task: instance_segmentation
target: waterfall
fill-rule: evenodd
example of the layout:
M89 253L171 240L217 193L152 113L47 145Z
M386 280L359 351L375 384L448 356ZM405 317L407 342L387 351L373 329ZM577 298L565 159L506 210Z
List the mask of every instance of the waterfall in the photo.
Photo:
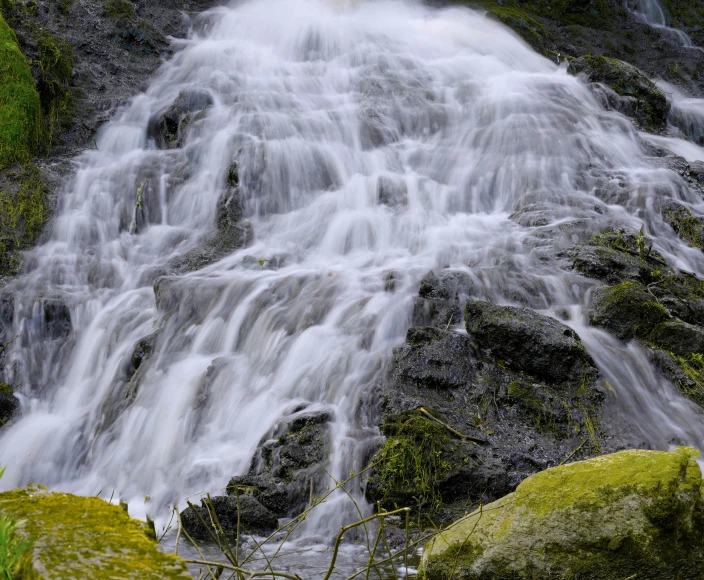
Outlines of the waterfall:
M630 392L613 410L641 423L645 439L659 447L680 440L702 447L702 416L657 379L642 352L583 325L583 311L595 282L579 276L559 256L559 251L610 227L645 228L660 255L673 265L704 276L704 255L678 238L657 210L663 199L674 198L702 213L704 205L677 174L650 160L635 129L622 115L604 110L581 81L536 53L504 26L468 8L436 9L401 1L253 0L211 10L200 18L193 36L165 63L149 87L100 130L96 147L78 156L46 242L28 253L24 273L1 291L0 300L11 306L5 334L21 336L8 347L4 380L19 387L22 415L0 434L0 464L9 466L2 483L7 488L38 480L54 489L141 501L149 494L155 507L180 503L200 492L221 490L232 475L246 473L258 442L280 421L304 408L327 411L332 417L329 469L337 478L360 466L366 443L379 434L359 407L363 394L384 376L394 346L403 342L420 280L429 270L450 267L470 274L476 297L500 303L523 304L550 314L571 311L571 320L615 388ZM223 196L234 189L241 201L248 244L234 246L214 263L183 266L213 234ZM201 101L174 145L166 148L155 128L178 99ZM349 512L342 498L323 506L317 525L322 534L337 528ZM526 223L531 212L542 215L540 225Z
M634 5L634 11L644 19L646 23L653 27L666 31L676 37L684 48L692 48L698 50L703 50L694 45L691 38L684 31L667 26L665 14L659 0L637 0Z

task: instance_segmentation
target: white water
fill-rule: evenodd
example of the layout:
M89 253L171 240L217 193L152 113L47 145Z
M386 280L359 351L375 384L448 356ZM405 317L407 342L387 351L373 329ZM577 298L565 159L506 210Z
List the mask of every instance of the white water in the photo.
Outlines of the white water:
M4 291L15 297L14 331L22 336L9 350L5 381L22 387L22 417L0 435L0 463L9 467L1 483L7 487L37 480L59 490L128 498L133 506L149 494L153 513L205 491L218 493L232 475L246 473L257 442L303 403L335 413L329 468L338 477L360 467L368 439L376 434L358 405L363 392L379 378L410 323L410 305L424 273L449 266L472 275L475 297L524 305L550 312L572 311L572 321L616 391L608 403L623 421L638 425L643 444L661 446L683 441L703 447L704 419L656 377L642 353L582 324L582 309L593 282L579 277L553 255L604 228L645 226L660 253L673 265L704 275L704 255L680 241L658 215L659 202L670 196L702 210L700 201L674 172L653 166L642 151L635 130L625 118L602 110L584 85L482 14L463 9L441 11L396 1L346 3L317 0L256 0L209 12L202 28L163 68L149 88L99 133L98 148L79 157L75 177L67 184L49 242L29 254L27 272ZM197 246L211 230L232 157L238 160L246 212L254 233L253 244L200 271L167 279L163 311L157 310L152 282L168 272L172 259ZM207 89L216 103L192 126L182 150L157 150L148 137L149 120L167 109L182 89ZM161 330L134 402L109 426L103 418L114 404L109 395L124 385L124 368L138 340ZM46 336L42 300L60 298L70 308L73 331L69 341ZM327 538L351 512L343 495L322 509L310 528ZM144 179L145 222L131 235L137 189ZM394 184L398 195L392 207L379 201L379 187ZM520 226L537 211L550 220L546 227ZM389 271L400 276L394 295L383 289ZM509 219L518 210L525 220Z
M636 0L635 5L636 13L640 15L649 25L667 32L671 34L677 38L683 47L701 50L701 48L694 45L691 38L682 30L667 26L665 13L659 1L660 0Z

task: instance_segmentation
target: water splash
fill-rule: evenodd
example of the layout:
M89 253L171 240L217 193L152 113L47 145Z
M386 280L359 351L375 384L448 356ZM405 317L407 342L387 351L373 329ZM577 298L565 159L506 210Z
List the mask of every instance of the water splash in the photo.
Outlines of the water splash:
M305 405L334 415L329 468L338 477L360 467L368 441L377 433L358 405L364 392L384 375L393 346L403 341L420 278L431 269L450 267L469 273L476 297L554 312L571 309L576 327L616 388L636 393L615 399L613 412L642 426L641 440L658 447L677 440L701 445L702 417L670 392L652 386L646 407L632 404L650 371L640 351L579 325L589 289L596 284L575 274L557 252L603 229L624 226L652 233L656 250L673 265L704 274L703 254L683 243L662 220L658 208L665 198L701 203L676 174L650 163L630 122L601 108L581 82L539 55L501 25L468 9L438 10L398 1L327 3L320 0L260 0L207 12L196 35L165 65L147 90L101 130L97 149L79 156L47 243L29 253L25 273L4 290L4 300L14 305L10 331L23 336L8 351L5 380L21 387L22 417L0 435L0 463L9 466L3 486L35 481L82 494L111 493L133 500L150 494L157 509L197 493L222 489L230 476L246 472L258 440ZM237 165L244 211L252 236L252 244L194 272L180 273L173 265L211 236L232 163ZM192 119L179 149L157 149L152 127L179 95L196 90L207 94L212 105ZM352 511L342 495L311 524L324 537ZM133 353L140 344L153 352L140 367Z

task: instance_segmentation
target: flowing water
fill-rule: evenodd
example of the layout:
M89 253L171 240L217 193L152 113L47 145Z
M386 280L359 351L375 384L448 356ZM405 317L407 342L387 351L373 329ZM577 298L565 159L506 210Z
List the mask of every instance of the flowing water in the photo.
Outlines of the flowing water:
M659 0L638 0L629 2L629 5L633 4L634 10L640 16L651 26L667 32L677 38L683 47L698 50L703 50L694 45L691 38L684 31L667 26L665 13Z
M149 494L148 510L162 516L166 507L205 491L218 493L232 475L246 473L258 441L305 406L334 414L329 469L338 477L360 467L376 432L359 401L388 368L392 347L403 342L420 279L430 270L449 267L471 275L474 297L529 306L570 320L615 390L608 404L617 418L636 429L640 442L661 448L680 441L704 447L704 416L654 373L643 351L583 325L583 311L594 283L575 274L557 252L610 227L644 228L668 263L704 275L704 254L681 241L663 221L658 210L663 199L675 198L702 214L704 205L677 174L648 158L639 136L626 118L603 109L582 82L532 50L505 27L468 8L440 10L398 1L255 0L213 10L200 18L194 34L163 67L150 86L101 130L96 147L78 157L47 242L29 253L24 274L3 290L4 304L14 304L8 335L21 335L8 349L4 380L20 387L22 416L0 435L0 464L9 466L1 484L7 487L38 481L60 490L126 498L137 512ZM235 161L252 244L194 272L175 274L174 261L198 246L213 232L218 205ZM153 125L183 90L208 92L213 104L193 119L180 149L158 149L153 138ZM355 512L342 494L322 507L306 531L326 540ZM140 368L137 395L128 397L130 358L141 339L156 334L152 355ZM396 277L395 293L386 290L389 275Z

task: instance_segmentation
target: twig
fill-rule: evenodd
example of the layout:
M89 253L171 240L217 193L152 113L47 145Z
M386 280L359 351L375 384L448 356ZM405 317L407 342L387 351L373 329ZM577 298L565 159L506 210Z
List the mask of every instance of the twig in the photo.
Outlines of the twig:
M449 425L441 421L435 417L423 408L421 407L418 411L431 420L442 426L450 432L461 439L466 440L476 445L480 443L485 445L489 441L482 439L478 438L469 436L460 432L453 428Z
M178 528L175 541L175 545L174 554L178 555L179 544L182 528L179 524ZM170 524L173 519L174 515L173 511L178 511L177 507L175 505L172 512L172 516L166 531L164 532L164 536L170 527Z
M300 575L292 574L287 572L274 570L254 571L247 570L236 566L219 562L208 561L204 559L199 560L193 559L185 559L184 561L188 563L197 564L208 566L216 566L246 575L250 578L268 576L287 578L291 580L301 580Z
M2 346L2 348L0 348L0 354L2 354L6 349L8 347L15 341L19 338L19 334L17 335L7 343Z
M204 557L198 545L183 527L181 518L180 513L176 510L177 521L180 530L182 529L185 536L191 543L194 547L198 553L202 560L204 560ZM210 568L209 564L205 564L207 570L211 577L217 580L217 578Z
M589 440L589 438L587 438L567 457L561 462L557 465L559 466L563 465L579 452L582 448Z
M381 514L376 514L365 519L342 527L341 528L336 539L329 568L323 580L329 580L335 567L336 560L340 545L346 532L354 528L365 524L373 520L410 511L410 508L402 508L389 512L385 512Z

